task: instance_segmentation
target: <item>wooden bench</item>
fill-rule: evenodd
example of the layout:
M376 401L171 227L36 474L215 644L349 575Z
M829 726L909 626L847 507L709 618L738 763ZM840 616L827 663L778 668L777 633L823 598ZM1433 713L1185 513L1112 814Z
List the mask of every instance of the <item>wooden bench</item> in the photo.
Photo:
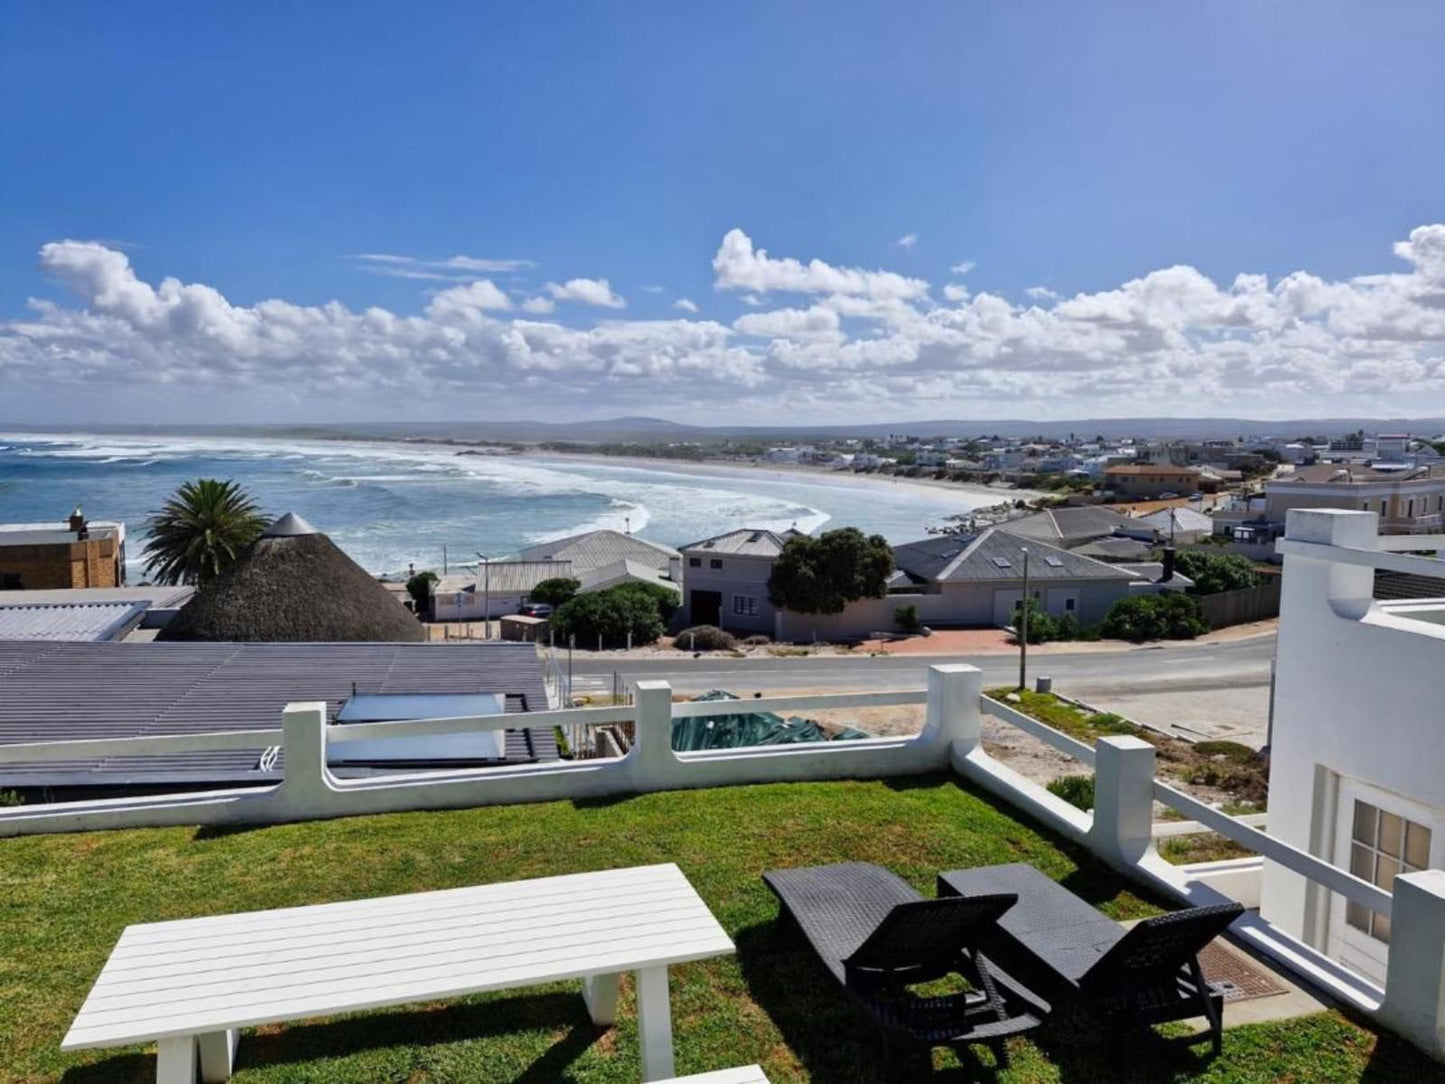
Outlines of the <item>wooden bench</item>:
M129 926L123 933L61 1045L64 1050L158 1042L157 1080L163 1084L194 1084L198 1066L205 1082L229 1079L239 1028L579 978L594 1023L613 1024L621 973L635 971L643 1080L661 1080L674 1073L667 966L734 952L733 943L675 864L664 864L371 899Z

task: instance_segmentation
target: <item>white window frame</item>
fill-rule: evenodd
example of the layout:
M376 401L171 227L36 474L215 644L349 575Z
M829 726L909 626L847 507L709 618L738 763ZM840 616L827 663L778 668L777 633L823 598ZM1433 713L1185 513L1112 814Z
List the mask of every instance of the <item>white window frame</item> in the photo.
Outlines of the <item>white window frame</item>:
M733 616L758 616L759 610L759 600L757 596L732 595L733 609Z

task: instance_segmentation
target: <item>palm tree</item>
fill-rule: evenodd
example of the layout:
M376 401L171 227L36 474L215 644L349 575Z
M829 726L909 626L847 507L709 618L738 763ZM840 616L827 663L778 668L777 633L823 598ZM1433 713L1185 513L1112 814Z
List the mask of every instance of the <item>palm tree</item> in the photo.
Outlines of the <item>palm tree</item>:
M154 513L148 523L149 539L145 547L146 571L160 584L204 584L224 572L263 531L267 521L254 499L233 480L200 479L182 484L161 509Z

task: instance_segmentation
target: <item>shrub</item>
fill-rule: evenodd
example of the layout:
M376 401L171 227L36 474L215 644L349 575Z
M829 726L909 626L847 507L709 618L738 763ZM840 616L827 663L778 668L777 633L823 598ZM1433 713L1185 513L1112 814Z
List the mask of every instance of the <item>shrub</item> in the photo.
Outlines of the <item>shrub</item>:
M1047 783L1047 790L1051 793L1079 809L1088 812L1094 808L1095 800L1095 777L1091 774L1066 775Z
M535 603L542 603L558 607L574 598L580 589L580 581L570 577L554 577L540 582L529 592L529 600Z
M894 568L892 549L881 535L866 536L856 528L846 527L825 532L817 538L801 535L790 537L773 567L768 583L769 598L774 605L801 613L841 613L848 602L864 598L884 598L887 580Z
M1060 633L1060 620L1042 610L1037 600L1031 597L1027 600L1028 614L1028 643L1033 644L1041 644L1055 641L1064 638ZM1016 610L1011 627L1014 633L1015 641L1019 639L1021 622L1021 610Z
M1201 615L1197 601L1188 595L1170 592L1156 595L1141 595L1123 599L1114 604L1099 627L1104 637L1135 642L1168 639L1191 639L1210 630Z
M898 606L894 614L894 620L900 630L906 633L918 633L922 627L922 623L919 618L916 605L909 603Z
M730 634L714 626L702 625L686 629L677 634L673 645L681 650L712 651L728 651L736 649L736 639Z
M646 600L657 610L659 616L665 627L681 605L679 592L657 584L638 582L626 582L609 589L610 592L622 593Z
M628 646L629 638L632 646L639 646L655 642L662 634L665 628L654 601L642 594L615 588L603 591L578 595L556 609L552 618L552 625L562 637L576 636L577 646L585 648L616 648Z
M429 608L433 585L439 582L439 577L434 571L426 570L415 574L408 579L405 585L406 590L413 600L416 612L419 616L427 614Z
M1261 577L1250 560L1237 554L1196 551L1184 551L1176 554L1176 570L1194 581L1194 594L1209 594L1257 586Z
M749 636L744 639L743 644L749 647L755 647L769 644L772 639L768 636L763 634L755 634Z
M0 791L0 807L10 807L19 806L24 804L24 799L18 792L11 790Z

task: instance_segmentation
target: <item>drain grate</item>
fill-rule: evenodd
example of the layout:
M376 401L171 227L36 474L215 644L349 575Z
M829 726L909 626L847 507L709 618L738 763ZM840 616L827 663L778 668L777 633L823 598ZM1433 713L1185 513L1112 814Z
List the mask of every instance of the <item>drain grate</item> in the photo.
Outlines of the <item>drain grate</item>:
M1249 959L1227 947L1218 940L1207 945L1199 954L1199 961L1206 980L1220 988L1226 1002L1247 1000L1286 993L1287 989L1268 972Z

